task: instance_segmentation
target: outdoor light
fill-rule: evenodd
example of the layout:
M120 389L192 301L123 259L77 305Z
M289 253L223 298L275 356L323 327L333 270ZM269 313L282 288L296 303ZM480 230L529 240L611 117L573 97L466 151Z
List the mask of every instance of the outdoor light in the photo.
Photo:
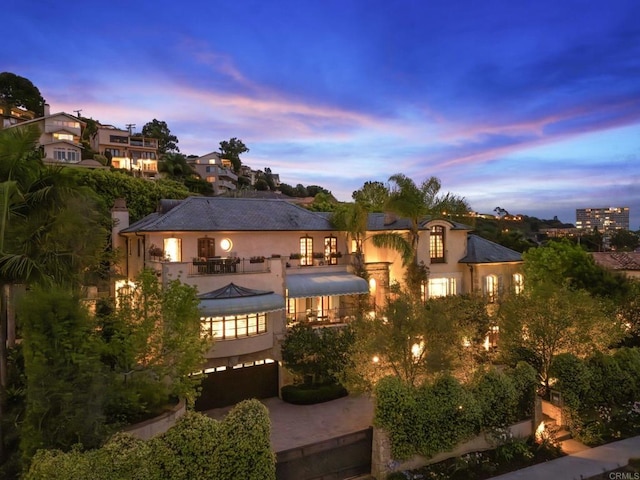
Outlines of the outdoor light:
M231 240L227 238L221 239L220 246L223 251L228 252L232 249L233 245Z
M373 355L372 362L375 364L379 363L379 359L380 360L378 356L376 354L374 357Z

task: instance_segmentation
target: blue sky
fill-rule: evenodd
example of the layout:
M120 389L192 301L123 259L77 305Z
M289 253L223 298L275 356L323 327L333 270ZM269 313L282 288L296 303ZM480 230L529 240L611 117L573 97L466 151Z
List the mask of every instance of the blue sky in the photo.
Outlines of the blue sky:
M269 167L287 184L323 185L344 201L367 181L386 181L393 173L404 173L419 182L433 175L442 179L443 189L465 197L476 211L491 212L497 206L519 213L574 222L576 207L630 206L632 229L640 229L640 4L635 0L441 1L344 0L302 1L111 1L98 6L88 1L4 0L2 11L6 30L0 50L0 69L31 79L55 112L82 109L82 115L123 128L131 122L140 127L155 118L166 121L183 153L199 155L218 150L219 142L237 136L251 149L242 160L257 170Z

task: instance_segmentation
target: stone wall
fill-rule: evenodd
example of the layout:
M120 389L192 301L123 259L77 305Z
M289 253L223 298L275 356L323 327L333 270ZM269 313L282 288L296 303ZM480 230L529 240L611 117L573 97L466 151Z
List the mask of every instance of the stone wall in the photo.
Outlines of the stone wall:
M468 453L489 450L495 448L495 444L490 442L484 434L479 435L466 442L462 443L452 450L448 452L442 452L430 458L427 458L417 455L405 461L399 462L392 459L390 441L387 433L383 430L375 427L373 432L372 459L372 467L371 474L377 480L385 480L390 472L416 469L427 465L440 462L449 458L461 456ZM509 430L514 437L519 438L523 438L532 435L533 431L533 425L532 420L526 420L510 426Z

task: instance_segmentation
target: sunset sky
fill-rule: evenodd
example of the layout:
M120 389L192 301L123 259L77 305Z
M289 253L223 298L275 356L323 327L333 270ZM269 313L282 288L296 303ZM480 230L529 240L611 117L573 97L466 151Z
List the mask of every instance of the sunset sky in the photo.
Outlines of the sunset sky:
M441 1L301 0L113 1L109 2L4 0L1 7L4 33L0 51L0 70L26 77L38 87L54 112L82 110L81 115L123 128L132 122L139 129L154 118L166 121L182 153L199 155L218 150L220 141L238 136L251 150L241 158L254 169L271 168L286 184L322 185L344 201L367 181L386 181L393 173L403 173L418 182L433 175L441 178L444 190L466 197L474 210L491 213L497 205L511 212L575 223L575 208L623 206L631 207L631 229L640 229L640 2L636 0Z

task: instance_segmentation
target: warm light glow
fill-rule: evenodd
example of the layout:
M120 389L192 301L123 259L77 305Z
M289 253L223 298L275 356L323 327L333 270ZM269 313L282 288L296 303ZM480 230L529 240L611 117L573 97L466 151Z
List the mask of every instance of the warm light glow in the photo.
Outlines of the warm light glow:
M233 244L231 240L227 238L221 239L220 246L223 251L228 252L233 248Z
M483 345L486 351L488 351L490 348L490 343L488 335L487 337L486 335Z
M544 422L541 422L536 429L535 434L535 440L537 443L541 443L547 437L546 426Z
M369 291L371 295L375 296L377 286L376 281L374 278L370 278L369 281Z
M376 354L374 357L373 355L372 362L375 364L379 363L380 360L378 356Z
M424 350L424 343L422 340L421 342L413 344L411 348L411 352L413 356L414 360L418 360Z
M164 239L164 250L165 256L169 262L181 262L181 239L173 237L169 237Z
M462 343L464 347L470 347L471 345L471 343L467 337L465 337L462 339Z

